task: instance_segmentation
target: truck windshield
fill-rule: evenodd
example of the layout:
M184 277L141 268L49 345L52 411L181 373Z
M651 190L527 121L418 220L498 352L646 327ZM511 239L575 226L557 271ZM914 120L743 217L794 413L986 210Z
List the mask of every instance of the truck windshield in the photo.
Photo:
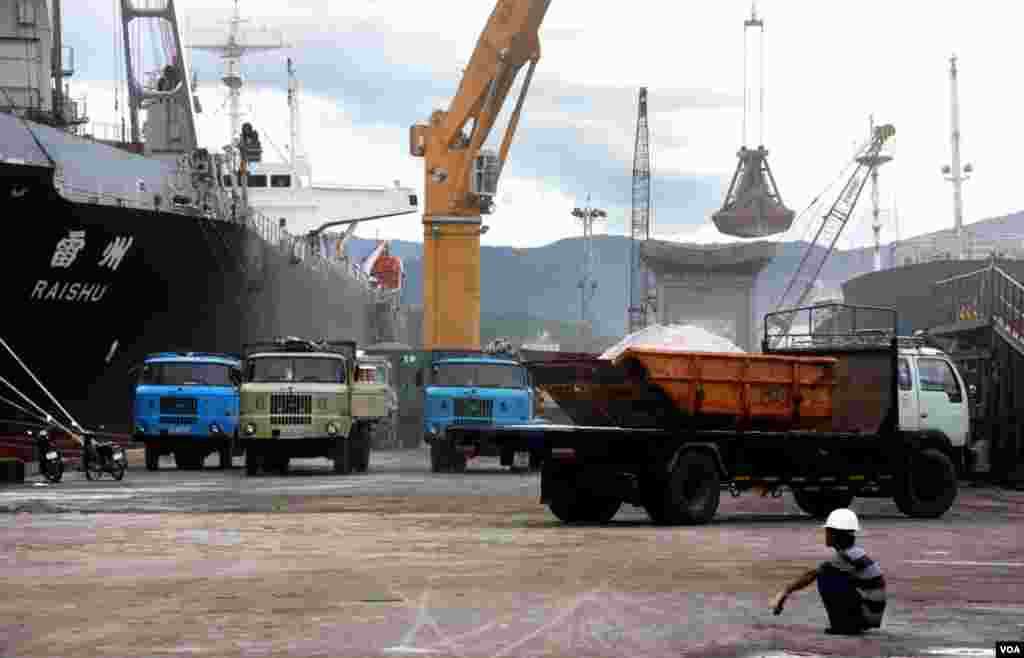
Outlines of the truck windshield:
M251 382L285 382L308 383L345 383L345 361L335 358L299 357L286 357L268 356L250 359L248 363L247 380Z
M494 388L526 388L526 383L525 369L517 365L494 364L452 363L436 365L434 373L434 386Z
M231 367L223 364L211 363L181 363L169 362L163 363L157 362L144 365L140 379L140 384L145 385L170 386L219 386L228 387L233 386Z

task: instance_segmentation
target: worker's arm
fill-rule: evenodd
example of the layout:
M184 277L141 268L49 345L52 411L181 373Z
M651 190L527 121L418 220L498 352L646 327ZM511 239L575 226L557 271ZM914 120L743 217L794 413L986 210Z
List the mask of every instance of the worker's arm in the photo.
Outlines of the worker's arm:
M815 582L819 572L819 566L802 575L791 583L772 600L772 607L773 613L777 615L781 613L787 598L792 593L805 588Z

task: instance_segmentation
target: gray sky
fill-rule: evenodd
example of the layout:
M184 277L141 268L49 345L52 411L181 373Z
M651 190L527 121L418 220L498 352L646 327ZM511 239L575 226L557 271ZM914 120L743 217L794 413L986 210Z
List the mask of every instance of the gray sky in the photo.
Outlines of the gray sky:
M952 226L951 188L938 169L950 161L948 57L955 51L960 58L962 155L977 171L964 187L966 222L1020 210L1016 168L1009 162L1024 140L1015 120L1021 95L1009 62L1024 4L995 0L967 3L864 0L855 4L833 0L763 0L758 4L766 25L766 144L783 199L798 212L835 180L867 133L869 114L895 125L894 160L882 170L882 200L888 215L883 237L905 237ZM627 227L638 87L649 87L656 233L677 239L720 240L708 217L721 203L740 146L743 82L743 22L750 10L749 0L690 3L641 1L629 4L578 0L554 0L541 30L542 58L506 168L486 244L534 246L581 233L569 211L589 195L610 213L606 231L623 234ZM292 49L254 56L242 64L248 86L245 102L260 132L283 149L288 138L284 56L292 56L303 88L302 127L316 178L323 182L421 185L423 161L408 155L408 127L448 103L494 1L449 0L441 12L437 4L397 0L292 0L285 2L241 2L252 29L269 24L284 31ZM90 116L104 121L113 119L114 2L64 5L67 39L76 49L75 92L88 91ZM200 124L204 143L221 144L228 133L219 59L193 53L204 109ZM214 26L230 11L230 0L179 0L179 8L193 26ZM419 240L419 220L409 217L373 227L384 237ZM844 244L865 245L870 237L866 194ZM898 228L891 221L891 207L898 207Z

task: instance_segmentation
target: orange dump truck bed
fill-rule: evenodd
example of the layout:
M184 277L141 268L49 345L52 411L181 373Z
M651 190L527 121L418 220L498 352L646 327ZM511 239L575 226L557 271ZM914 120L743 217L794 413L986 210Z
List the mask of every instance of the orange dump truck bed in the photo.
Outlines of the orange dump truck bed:
M630 347L616 358L614 363L645 379L663 391L677 412L685 416L716 417L727 423L762 429L787 430L828 430L832 424L837 359L829 357L811 357L764 354L745 354L667 351L654 348Z

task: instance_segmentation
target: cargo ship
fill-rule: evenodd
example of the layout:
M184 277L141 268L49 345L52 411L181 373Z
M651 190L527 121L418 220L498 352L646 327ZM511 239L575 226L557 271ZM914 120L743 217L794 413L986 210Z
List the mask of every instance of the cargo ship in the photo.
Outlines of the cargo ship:
M84 428L108 433L130 431L134 368L148 352L176 350L240 353L244 344L284 335L356 339L360 344L410 339L395 332L402 271L383 247L372 260L353 258L344 244L356 219L416 213L416 194L398 185L358 189L359 207L344 221L292 234L283 212L266 213L274 203L249 192L249 177L261 176L258 132L247 123L229 146L202 148L196 132L197 103L174 0L155 10L152 3L121 0L118 33L123 38L130 124L117 135L97 136L64 82L71 73L61 34L60 0L0 0L0 215L6 222L9 252L2 265L3 342L9 349L0 350L0 372L4 379L0 417L9 432L36 413L23 394L57 416L60 406ZM133 70L133 20L156 21L168 63L154 73ZM273 191L294 196L302 181L280 177L271 175Z

